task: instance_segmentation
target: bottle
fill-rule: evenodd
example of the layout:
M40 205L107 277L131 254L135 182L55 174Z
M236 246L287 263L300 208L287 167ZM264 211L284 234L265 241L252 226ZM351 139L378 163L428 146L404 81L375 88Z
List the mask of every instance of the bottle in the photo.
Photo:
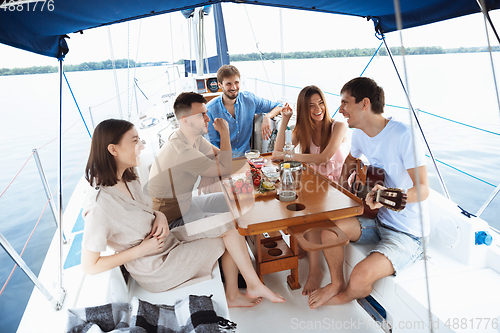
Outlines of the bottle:
M294 161L295 157L294 146L292 143L292 131L288 128L285 132L285 144L283 148L284 160L285 162L290 161Z
M283 163L283 171L281 175L281 190L279 194L279 200L282 201L294 201L296 198L296 194L293 177L290 167L290 163Z

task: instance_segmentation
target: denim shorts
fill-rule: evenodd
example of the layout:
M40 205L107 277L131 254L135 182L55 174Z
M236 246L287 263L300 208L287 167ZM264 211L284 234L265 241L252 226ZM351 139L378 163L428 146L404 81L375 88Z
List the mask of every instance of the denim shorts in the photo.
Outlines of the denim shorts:
M354 242L356 244L377 244L375 248L367 254L375 252L381 253L389 259L393 266L395 275L406 267L421 259L423 253L422 240L428 242L428 237L420 238L407 233L402 232L381 223L378 218L372 219L362 217L358 217L361 228L361 235L358 241Z

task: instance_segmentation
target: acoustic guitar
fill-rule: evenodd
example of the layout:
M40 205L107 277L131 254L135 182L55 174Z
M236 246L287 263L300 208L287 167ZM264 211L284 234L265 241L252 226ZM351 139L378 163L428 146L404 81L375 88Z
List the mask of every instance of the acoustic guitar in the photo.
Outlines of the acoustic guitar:
M378 184L384 186L384 170L381 168L375 167L371 165L365 165L360 159L356 159L356 173L351 186L351 192L360 198L365 199L368 193L371 192L373 187ZM378 190L375 192L374 201L380 203L385 207L399 212L405 208L407 200L407 194L402 191L404 190L393 188L389 188L384 190ZM371 218L372 219L376 217L378 209L373 210L367 205L365 200L363 217Z

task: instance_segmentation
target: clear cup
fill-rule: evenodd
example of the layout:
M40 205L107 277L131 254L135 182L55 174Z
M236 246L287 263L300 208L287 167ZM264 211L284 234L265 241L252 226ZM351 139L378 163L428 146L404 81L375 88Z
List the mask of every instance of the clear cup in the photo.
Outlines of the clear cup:
M260 157L260 151L258 150L248 150L246 151L245 152L245 157L250 160L252 159L256 159Z
M276 169L276 167L268 166L262 168L262 172L267 179L274 184L277 182L280 176L279 172Z

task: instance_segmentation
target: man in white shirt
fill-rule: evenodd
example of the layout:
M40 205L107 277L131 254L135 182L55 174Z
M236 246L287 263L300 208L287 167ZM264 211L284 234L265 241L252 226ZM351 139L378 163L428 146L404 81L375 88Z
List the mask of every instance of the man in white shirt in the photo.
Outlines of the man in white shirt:
M384 186L403 189L407 194L407 204L404 210L397 212L385 208L379 203L374 203L374 192L370 192L366 198L367 204L373 209L380 208L374 220L361 217L353 217L334 221L348 236L351 242L363 244L377 244L367 257L354 267L349 280L345 283L343 273L344 247L329 248L323 251L329 267L331 278L331 283L312 292L309 298L309 307L314 308L324 305L332 305L343 304L369 295L375 282L383 277L394 275L420 258L422 254L422 242L426 241L429 233L429 221L427 213L427 199L429 192L427 170L424 152L420 140L413 141L410 127L391 118L386 118L382 115L385 102L384 91L374 80L360 76L346 83L341 90L341 101L340 112L347 120L349 128L354 128L352 137L351 152L344 163L340 183L346 188L348 176L355 170L355 159L365 155L371 165L384 169ZM331 233L323 232L322 241L329 242ZM385 187L377 185L374 190Z

